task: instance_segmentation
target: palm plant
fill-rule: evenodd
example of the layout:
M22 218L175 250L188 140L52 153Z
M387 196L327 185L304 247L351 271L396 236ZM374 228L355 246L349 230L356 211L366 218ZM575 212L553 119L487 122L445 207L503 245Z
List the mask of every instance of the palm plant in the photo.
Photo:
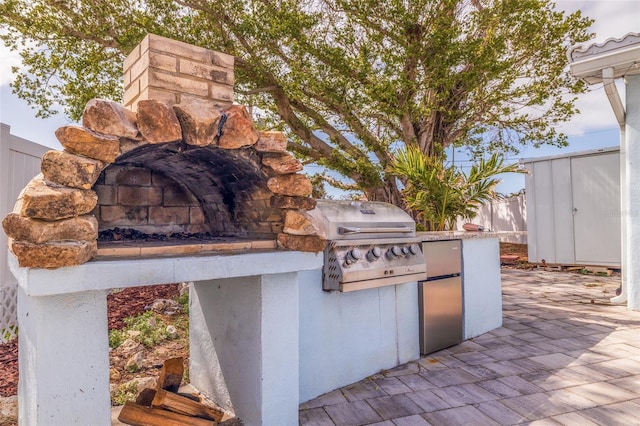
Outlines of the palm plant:
M407 207L413 210L426 229L430 231L439 231L453 228L458 218L473 219L481 205L488 201L501 198L500 194L494 190L500 181L496 176L504 173L521 172L517 164L505 165L503 156L496 153L487 159L482 159L472 166L467 174L452 166L445 166L442 157L427 157L417 147L409 146L396 153L388 171L401 179L405 186L403 193Z

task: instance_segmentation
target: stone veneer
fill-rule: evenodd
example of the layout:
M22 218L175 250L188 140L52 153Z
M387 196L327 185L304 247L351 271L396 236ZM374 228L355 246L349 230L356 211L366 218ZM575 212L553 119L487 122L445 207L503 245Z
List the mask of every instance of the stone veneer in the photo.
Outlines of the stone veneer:
M312 188L307 177L297 173L303 166L286 151L286 137L280 132L256 132L244 107L236 105L219 110L205 101L187 101L172 107L154 100L140 100L136 114L111 101L93 100L86 105L83 117L83 127L65 126L55 132L65 150L46 152L42 160L42 173L34 178L22 192L13 211L3 219L3 226L10 239L9 245L21 266L54 268L84 263L96 255L98 230L110 229L117 224L147 233L206 232L224 237L235 236L278 239L279 247L305 251L322 251L325 242L305 218L304 211L315 208L315 200L309 198Z
M315 208L310 180L300 173L302 165L286 151L287 141L282 132L257 132L247 110L242 105L233 105L233 56L149 34L127 57L124 64L124 106L107 100L95 99L86 104L81 126L65 126L55 131L64 151L48 151L42 158L41 174L33 178L20 194L13 211L4 218L2 225L9 238L9 248L16 256L20 266L52 268L82 264L96 256L98 232L116 227L133 229L147 234L204 233L225 238L234 237L277 240L278 248L317 252L323 250L325 241L304 211Z

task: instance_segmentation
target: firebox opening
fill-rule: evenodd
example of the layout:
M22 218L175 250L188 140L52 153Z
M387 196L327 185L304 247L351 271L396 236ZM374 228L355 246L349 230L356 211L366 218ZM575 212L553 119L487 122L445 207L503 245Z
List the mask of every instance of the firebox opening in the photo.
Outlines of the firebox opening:
M119 239L142 240L147 239L168 241L188 238L209 239L232 239L236 238L275 239L282 228L283 219L281 210L270 208L271 193L266 184L268 178L261 168L259 155L250 149L227 150L215 147L196 147L179 142L159 145L144 145L124 154L114 163L105 168L93 188L98 193L98 204L94 211L99 223L100 241Z

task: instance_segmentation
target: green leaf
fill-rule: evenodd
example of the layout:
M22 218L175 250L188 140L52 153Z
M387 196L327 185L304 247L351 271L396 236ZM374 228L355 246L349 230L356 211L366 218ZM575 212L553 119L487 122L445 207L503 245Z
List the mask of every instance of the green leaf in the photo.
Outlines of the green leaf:
M413 145L429 156L440 156L444 147L465 145L480 158L493 153L514 153L524 145L566 145L566 137L555 130L575 113L575 95L584 91L586 86L568 75L565 51L570 46L587 41L592 35L587 31L592 21L578 13L566 14L555 10L552 0L485 1L447 0L338 0L300 1L229 0L224 2L150 0L70 1L60 0L6 0L0 3L0 39L10 48L21 52L23 61L12 82L14 92L38 110L39 117L62 111L74 120L79 119L87 100L97 97L119 101L122 95L122 61L148 32L235 55L237 101L259 109L267 126L285 130L292 140L290 146L302 160L334 170L370 198L400 203L398 183L385 173L396 146Z

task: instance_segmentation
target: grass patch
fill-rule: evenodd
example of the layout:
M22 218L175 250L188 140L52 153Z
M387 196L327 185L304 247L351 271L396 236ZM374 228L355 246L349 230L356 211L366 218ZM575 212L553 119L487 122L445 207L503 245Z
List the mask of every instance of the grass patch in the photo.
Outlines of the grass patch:
M176 300L180 305L182 310L181 312L188 315L189 311L189 291L185 291L185 292L177 297Z
M123 405L128 401L135 400L138 394L137 387L137 383L129 383L118 386L117 390L113 393L111 397L112 401L112 405L116 406Z
M146 347L152 347L162 342L171 339L166 329L166 325L161 316L151 311L147 311L135 317L129 317L124 319L126 326L120 330L111 330L109 333L109 346L114 349L121 345L127 338L132 338Z

